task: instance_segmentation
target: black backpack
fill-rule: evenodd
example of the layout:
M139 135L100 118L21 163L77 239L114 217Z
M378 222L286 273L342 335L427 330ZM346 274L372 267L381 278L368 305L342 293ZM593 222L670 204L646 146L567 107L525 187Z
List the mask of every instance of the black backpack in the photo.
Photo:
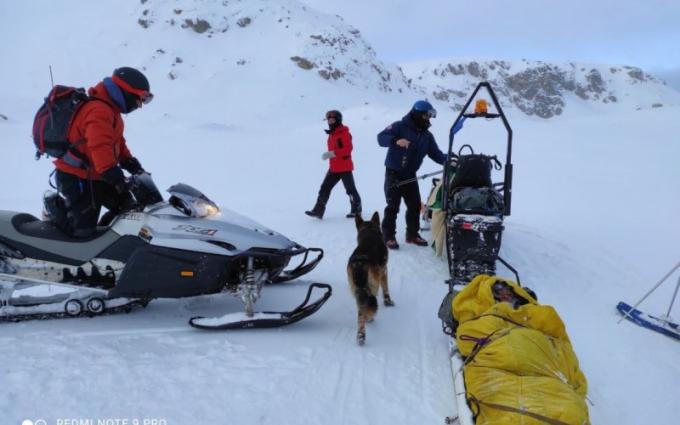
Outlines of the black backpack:
M463 187L479 188L492 186L491 172L494 165L499 169L501 165L496 156L490 156L482 154L475 154L470 145L463 145L459 151L458 162L456 172L450 184L450 191ZM466 147L470 148L471 153L463 156L462 151Z
M494 189L490 187L475 188L473 187L459 187L453 194L450 207L454 214L474 214L502 216L504 209L504 201L502 195Z
M35 115L32 134L36 150L36 160L44 154L54 158L62 158L69 152L82 161L82 154L73 149L75 145L70 143L67 139L68 134L73 118L81 107L90 99L83 88L77 88L68 86L56 85L52 89Z

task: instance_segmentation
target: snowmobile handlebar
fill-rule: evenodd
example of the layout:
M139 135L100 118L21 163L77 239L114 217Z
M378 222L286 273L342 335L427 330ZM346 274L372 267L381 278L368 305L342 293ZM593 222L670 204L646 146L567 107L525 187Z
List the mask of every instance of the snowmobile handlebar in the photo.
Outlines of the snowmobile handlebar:
M468 118L486 118L490 119L502 117L501 116L500 114L486 113L472 113L470 114L463 114L463 117Z

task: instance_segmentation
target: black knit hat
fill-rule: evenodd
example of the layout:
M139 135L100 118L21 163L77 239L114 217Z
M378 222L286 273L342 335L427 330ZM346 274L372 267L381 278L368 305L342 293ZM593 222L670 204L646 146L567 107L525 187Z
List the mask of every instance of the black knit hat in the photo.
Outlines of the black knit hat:
M326 120L330 118L334 118L335 119L337 124L342 124L343 117L341 112L337 110L331 110L327 112L326 113Z

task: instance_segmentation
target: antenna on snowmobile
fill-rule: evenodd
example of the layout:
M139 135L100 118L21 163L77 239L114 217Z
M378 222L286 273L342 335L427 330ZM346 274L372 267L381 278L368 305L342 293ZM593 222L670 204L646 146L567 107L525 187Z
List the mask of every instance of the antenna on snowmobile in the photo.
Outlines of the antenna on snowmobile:
M51 84L52 88L54 87L54 83L53 78L52 69L51 65L49 65L49 69L50 75Z

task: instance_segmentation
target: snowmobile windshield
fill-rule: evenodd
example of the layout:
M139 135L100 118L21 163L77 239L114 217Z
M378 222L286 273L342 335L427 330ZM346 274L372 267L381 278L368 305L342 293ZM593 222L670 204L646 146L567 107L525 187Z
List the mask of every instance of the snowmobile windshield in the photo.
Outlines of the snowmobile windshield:
M131 191L138 205L144 206L154 204L163 201L163 197L154 182L150 174L146 173L137 174L131 177Z
M180 183L169 188L168 191L171 195L169 201L172 206L186 215L192 217L199 217L199 218L211 216L217 214L220 210L217 204L211 200L200 191L186 184Z

